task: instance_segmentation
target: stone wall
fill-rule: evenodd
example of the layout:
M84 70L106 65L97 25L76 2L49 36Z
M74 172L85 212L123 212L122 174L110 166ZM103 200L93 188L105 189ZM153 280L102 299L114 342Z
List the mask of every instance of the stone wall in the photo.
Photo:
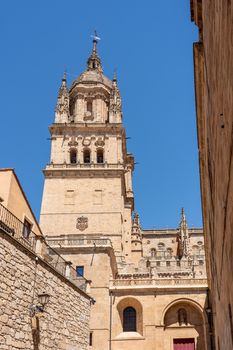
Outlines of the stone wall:
M216 349L221 350L233 349L233 296L232 291L233 279L232 268L233 238L232 234L233 220L233 208L232 204L233 196L233 145L232 141L233 129L233 77L232 73L233 59L233 0L191 0L191 7L192 20L199 26L200 41L194 45L195 80L198 136L203 217L207 258L209 283L212 299L212 313L214 320Z
M80 290L41 259L21 245L12 237L0 231L0 273L1 277L0 288L0 350L14 350L18 349L29 350L47 350L51 349L62 350L83 350L88 349L90 304L90 297ZM31 317L29 311L30 305L39 303L37 295L45 291L51 296L42 316L36 319Z

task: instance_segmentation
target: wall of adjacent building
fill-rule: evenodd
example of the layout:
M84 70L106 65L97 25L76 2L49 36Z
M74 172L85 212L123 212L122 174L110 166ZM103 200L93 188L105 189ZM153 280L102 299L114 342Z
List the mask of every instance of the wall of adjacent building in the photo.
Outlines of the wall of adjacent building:
M51 349L64 350L84 350L88 349L89 339L89 330L90 298L83 292L52 268L44 261L39 258L36 262L36 255L24 247L12 237L0 230L0 273L1 277L0 300L0 346L1 350L12 350L16 349L29 350L47 350ZM32 304L38 303L37 294L47 292L50 296L49 302L46 306L42 317L38 318L38 323L35 330L35 319L32 320L29 309Z
M2 204L18 218L23 223L25 218L32 226L32 231L36 234L41 235L41 231L28 202L21 186L15 173L13 169L0 169L0 196L3 200Z
M232 204L233 196L233 145L232 141L233 125L233 76L232 72L233 60L233 0L204 0L192 0L191 5L192 20L199 26L200 36L199 42L194 44L194 54L195 76L197 123L201 181L202 203L207 260L209 284L212 297L216 349L221 350L233 349L233 296L232 291L233 279L232 268L233 240L232 236L233 218L233 208Z

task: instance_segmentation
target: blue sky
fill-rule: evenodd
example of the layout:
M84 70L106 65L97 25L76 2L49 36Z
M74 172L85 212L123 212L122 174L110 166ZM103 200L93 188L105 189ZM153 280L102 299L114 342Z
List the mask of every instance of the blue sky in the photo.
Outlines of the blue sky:
M198 39L197 29L190 20L189 0L174 1L170 0L122 1L112 2L104 0L97 1L59 0L30 0L12 1L1 2L0 20L1 44L1 112L0 167L14 167L37 218L39 216L43 185L43 176L42 171L49 159L50 147L48 125L53 122L55 105L61 77L66 67L69 84L85 69L86 61L91 49L91 35L96 28L101 40L97 48L102 60L105 75L111 78L116 67L123 102L124 124L129 137L127 150L134 154L137 164L135 169L133 181L135 196L135 206L140 215L143 228L166 227L178 227L181 207L185 207L189 226L202 226L201 214L198 159L193 72L192 43Z

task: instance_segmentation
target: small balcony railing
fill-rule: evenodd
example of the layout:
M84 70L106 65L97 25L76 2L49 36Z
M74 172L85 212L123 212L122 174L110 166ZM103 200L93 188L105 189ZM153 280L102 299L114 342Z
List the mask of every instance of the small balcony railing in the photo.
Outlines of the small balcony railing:
M22 222L12 213L5 207L1 204L0 205L0 228L4 231L12 236L25 246L30 249L30 250L35 251L36 245L36 234L32 231L30 231L28 237L24 236L24 230L25 226L23 222Z
M12 213L5 207L0 203L0 229L15 239L28 249L32 251L36 254L38 253L37 248L37 242L43 241L41 250L40 248L41 253L40 256L44 260L58 272L69 280L82 290L86 291L88 281L82 276L78 276L76 270L71 266L70 262L68 262L53 248L49 244L45 242L44 237L45 236L37 235L31 230L28 236L24 238L25 227L24 223L21 221Z

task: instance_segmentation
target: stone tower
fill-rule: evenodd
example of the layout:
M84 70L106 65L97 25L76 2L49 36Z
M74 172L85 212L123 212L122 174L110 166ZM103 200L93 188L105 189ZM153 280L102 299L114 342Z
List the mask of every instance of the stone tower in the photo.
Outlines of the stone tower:
M89 345L91 350L133 350L137 346L145 349L172 350L177 343L177 338L185 338L193 346L197 339L201 349L207 350L204 338L204 325L201 313L205 304L206 288L205 269L203 251L203 231L197 228L189 229L182 209L180 224L178 229L142 229L137 212L132 221L132 213L134 209L134 197L132 189L132 173L134 169L134 157L127 152L125 130L122 124L121 98L115 73L112 81L104 76L100 58L97 53L97 43L98 37L94 36L92 52L87 61L87 69L68 88L65 73L60 88L55 113L55 122L50 126L51 140L51 159L44 171L45 181L41 212L41 227L48 243L67 260L66 272L69 277L80 282L80 274L90 281L90 294L97 301L91 308ZM200 325L197 332L195 324ZM75 269L70 268L71 262Z
M43 232L48 236L61 235L93 235L110 236L117 256L130 259L131 247L132 212L134 205L134 197L132 189L132 172L134 168L134 159L132 155L127 153L125 130L122 124L122 117L121 98L115 73L113 80L109 80L103 73L100 57L97 52L97 39L94 35L92 52L87 61L87 68L72 84L69 90L67 86L66 73L63 77L56 106L54 123L49 128L51 135L51 159L44 171L45 180L40 221Z

